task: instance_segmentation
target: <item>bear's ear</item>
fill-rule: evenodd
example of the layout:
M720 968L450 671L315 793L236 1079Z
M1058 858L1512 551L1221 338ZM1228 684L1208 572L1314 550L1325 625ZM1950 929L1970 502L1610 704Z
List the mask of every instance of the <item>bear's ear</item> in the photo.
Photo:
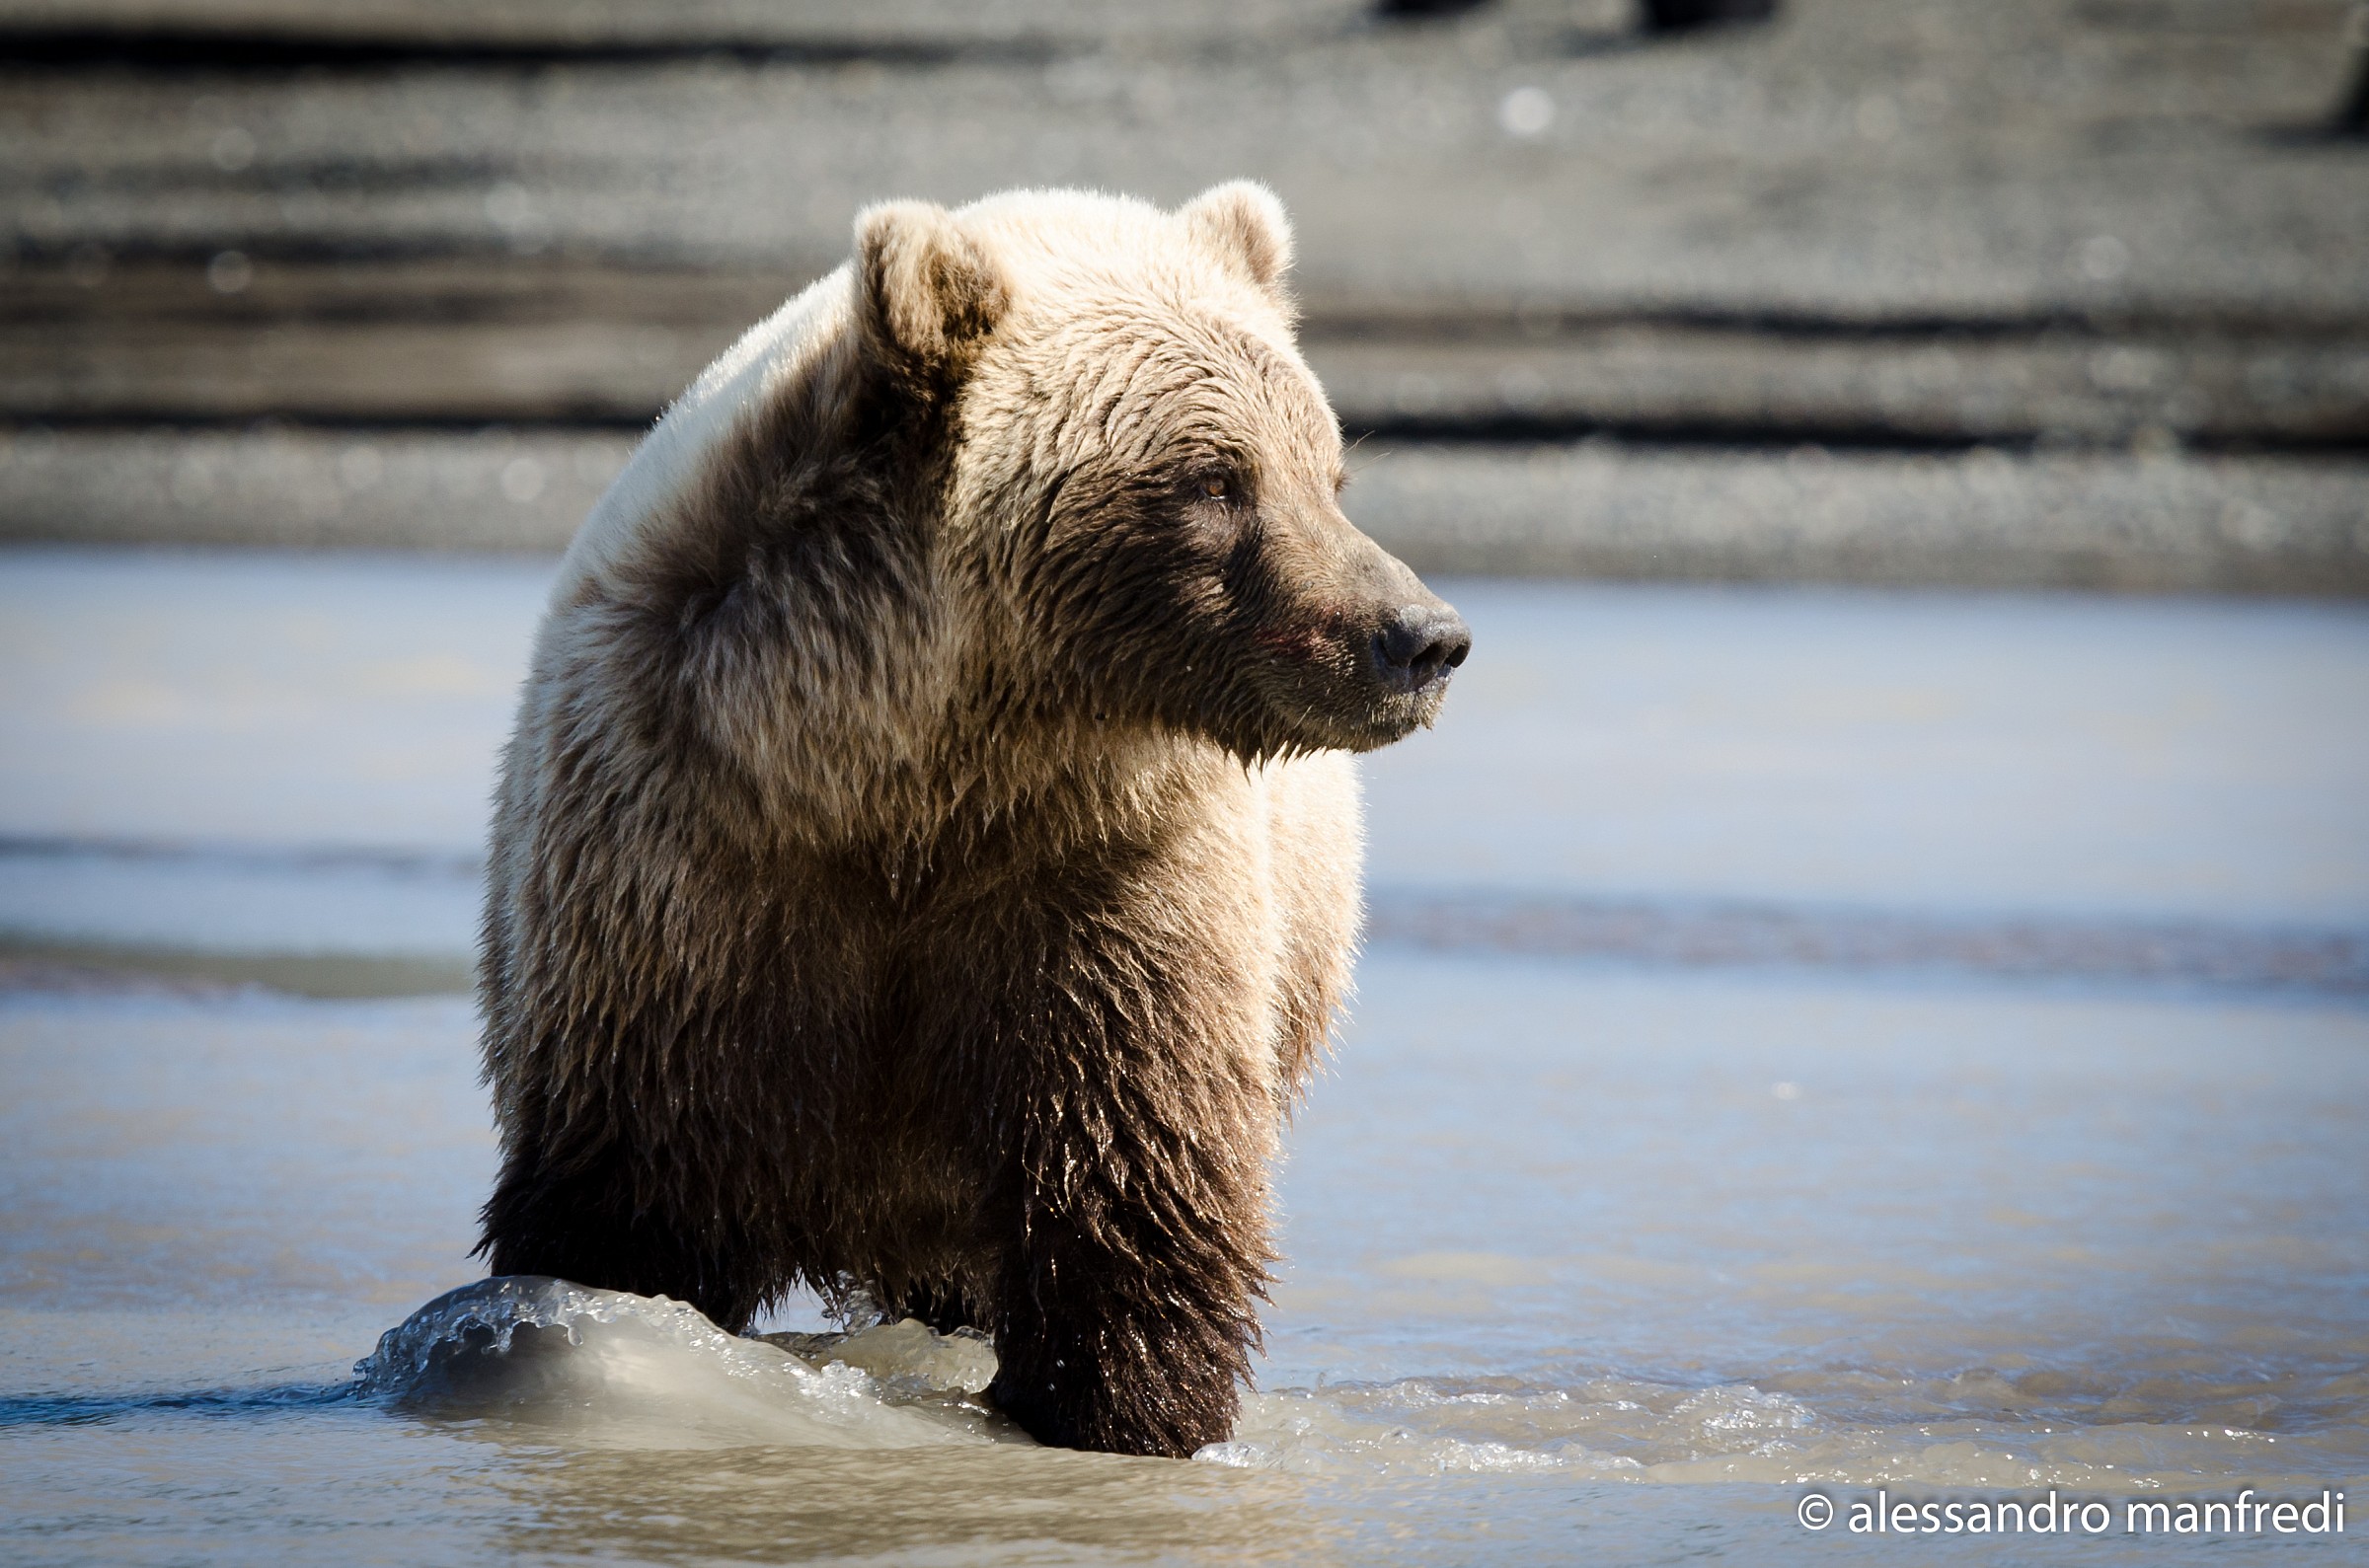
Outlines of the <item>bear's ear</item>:
M1216 186L1185 205L1179 214L1191 236L1251 282L1284 302L1283 278L1292 264L1292 233L1280 199L1263 185L1243 179Z
M918 385L943 393L956 385L1008 305L1008 290L994 260L940 206L920 201L894 201L868 207L856 218L858 316L872 348Z

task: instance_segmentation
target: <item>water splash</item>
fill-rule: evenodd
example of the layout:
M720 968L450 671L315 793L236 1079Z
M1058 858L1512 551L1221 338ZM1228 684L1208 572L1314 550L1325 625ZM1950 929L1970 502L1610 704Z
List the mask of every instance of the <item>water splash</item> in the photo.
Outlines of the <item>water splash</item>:
M373 1354L356 1365L351 1397L433 1420L507 1424L591 1448L711 1449L761 1445L857 1451L1030 1442L982 1399L997 1367L991 1343L973 1332L941 1335L915 1320L880 1323L853 1333L730 1336L689 1305L524 1276L490 1279L441 1296L383 1336ZM1383 1476L1561 1472L1642 1480L1661 1461L1793 1452L1789 1436L1816 1423L1808 1408L1793 1398L1738 1385L1690 1391L1638 1386L1527 1387L1502 1379L1462 1382L1417 1379L1250 1395L1234 1439L1202 1449L1197 1458L1228 1467L1307 1475Z
M2357 1469L2360 1444L2334 1433L2273 1435L2132 1408L2115 1420L2023 1421L1926 1401L1914 1421L1851 1407L1860 1375L1799 1376L1782 1391L1740 1381L1692 1386L1598 1372L1535 1381L1499 1377L1339 1383L1250 1394L1233 1439L1199 1451L1206 1465L1369 1482L1422 1476L1548 1473L1612 1481L1886 1484L2005 1488L2057 1485L2105 1491L2144 1490L2231 1475L2314 1482ZM440 1422L478 1424L578 1449L706 1450L760 1446L852 1452L1033 1444L983 1399L996 1370L992 1345L977 1333L938 1334L915 1320L879 1324L851 1333L733 1337L684 1303L585 1288L540 1276L491 1279L439 1297L384 1336L344 1389L307 1391L308 1399L346 1398ZM116 1418L127 1411L14 1411L18 1423Z
M705 1448L763 1445L869 1450L1009 1441L1016 1434L975 1397L993 1372L985 1344L940 1337L918 1323L889 1324L848 1336L732 1337L685 1303L581 1287L552 1278L517 1276L491 1279L440 1296L382 1337L375 1352L355 1366L357 1395L407 1413L449 1420L499 1421L565 1433L571 1441L625 1448Z

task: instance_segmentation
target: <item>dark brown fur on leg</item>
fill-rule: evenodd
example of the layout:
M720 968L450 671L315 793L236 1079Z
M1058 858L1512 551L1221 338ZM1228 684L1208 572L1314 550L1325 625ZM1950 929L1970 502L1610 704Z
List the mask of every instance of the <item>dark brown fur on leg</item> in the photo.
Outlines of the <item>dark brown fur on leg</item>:
M1003 978L984 993L982 1016L952 1009L932 1029L970 1037L994 1071L981 1097L994 1112L987 1145L1001 1158L991 1210L1001 1244L992 1324L1000 1365L991 1394L1001 1408L1047 1445L1178 1457L1229 1437L1259 1333L1256 1311L1269 1259L1266 1167L1273 1144L1272 1058L1260 1048L1262 1005L1250 952L1233 950L1248 923L1226 917L1239 882L1215 873L1227 846L1190 817L1156 844L1114 847L1037 879L1016 878L1027 895L989 911L964 940L971 964ZM1198 948L1207 964L1165 963L1167 953Z
M1027 1260L1006 1285L1016 1304L995 1334L1000 1365L990 1394L1001 1409L1046 1445L1156 1456L1184 1457L1231 1435L1248 1370L1248 1349L1235 1338L1188 1316L1174 1306L1129 1299L1097 1273L1103 1259L1092 1250L1055 1244ZM1081 1283L1064 1290L1062 1276Z
M1081 1222L1076 1199L1063 1202L1041 1187L1025 1203L1027 1241L1007 1260L994 1335L1000 1364L990 1394L999 1407L1045 1445L1180 1458L1231 1436L1258 1332L1253 1304L1263 1279L1257 1266L1208 1254L1191 1260L1143 1251L1155 1227L1152 1214L1129 1216L1115 1235L1108 1211L1097 1225Z
M684 1300L728 1331L744 1330L780 1283L761 1268L751 1266L749 1249L695 1240L669 1215L635 1208L625 1159L612 1153L561 1168L543 1160L532 1146L513 1151L482 1215L485 1238L479 1248L497 1275L547 1275L593 1287Z

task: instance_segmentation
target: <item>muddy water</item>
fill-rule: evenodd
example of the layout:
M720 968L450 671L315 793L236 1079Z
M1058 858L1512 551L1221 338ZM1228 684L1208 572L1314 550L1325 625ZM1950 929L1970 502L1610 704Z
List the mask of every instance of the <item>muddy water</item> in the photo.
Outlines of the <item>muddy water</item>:
M1260 1383L1235 1440L1186 1464L1045 1453L979 1404L990 1350L889 1325L846 1339L795 1303L768 1341L729 1340L675 1307L529 1282L489 1290L462 1254L493 1158L463 998L295 996L235 983L267 963L333 993L463 950L475 797L540 579L537 568L42 557L10 560L0 916L17 955L0 1008L0 1559L15 1562L652 1560L1281 1561L2153 1560L2124 1528L2129 1500L2369 1498L2369 1007L2342 957L2310 972L2002 967L1983 958L2019 920L2187 941L2357 940L2363 923L2369 617L2276 606L1460 586L1482 640L1457 715L1372 769L1378 903L1481 891L1719 920L1727 908L1971 932L1949 964L1867 964L1811 944L1775 959L1379 940L1362 961L1357 1016L1294 1129L1282 1185L1285 1253ZM1885 1501L2105 1503L2109 1529L1906 1541L1851 1533L1851 1507ZM2282 1537L2267 1525L2210 1547L2357 1561L2359 1538ZM91 955L178 969L157 981L95 972ZM1796 1521L1812 1492L1839 1507L1823 1532Z

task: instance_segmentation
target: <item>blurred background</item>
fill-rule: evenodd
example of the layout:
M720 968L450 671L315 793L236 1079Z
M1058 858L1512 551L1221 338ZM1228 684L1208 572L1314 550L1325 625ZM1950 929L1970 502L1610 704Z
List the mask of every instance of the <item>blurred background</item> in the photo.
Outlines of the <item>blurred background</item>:
M1298 223L1306 346L1361 451L1360 520L1425 570L2341 593L2369 588L2360 465L2369 439L2369 145L2361 138L2362 24L2345 0L1715 0L1642 7L1631 0L1181 0L1143 7L1073 0L8 0L0 6L0 532L14 539L556 550L652 414L742 327L846 255L854 211L892 192L955 202L1014 185L1087 185L1172 203L1236 175L1269 181Z
M444 984L463 980L486 785L548 564L660 408L746 326L846 256L855 212L888 194L960 201L1017 184L1083 184L1173 203L1242 174L1270 182L1297 222L1304 342L1353 443L1352 516L1426 574L1538 583L1539 669L1476 675L1546 706L1507 719L1501 768L1458 770L1482 738L1378 761L1378 800L1437 773L1420 817L1377 828L1377 875L1449 887L1548 883L1560 896L2173 914L2334 919L2366 858L2359 824L2189 780L2153 806L2135 790L2161 759L2104 751L2119 703L2181 703L2267 652L2215 599L2347 618L2369 578L2369 8L2329 0L1191 0L1156 6L943 0L0 0L0 538L14 542L0 806L0 932L169 960L183 947L429 953ZM1583 688L1646 655L1625 643L1559 671L1553 638L1593 636L1605 580L1796 584L1774 600L1666 600L1702 620L1679 687ZM2369 715L2357 701L2293 716L2296 742L2186 734L2199 766L2295 767ZM1987 730L1937 697L1877 692L1950 615L1971 618L1948 679L1999 711ZM2101 629L2100 657L2153 663L2158 689L2087 695L2038 624ZM1996 597L1835 598L1775 631L1783 594L1848 587L2075 592L2045 611ZM1815 788L1742 760L1764 741L1719 728L1749 709L1776 743L1824 751ZM2252 723L2340 677L2319 657L2227 709ZM1585 951L1678 939L1556 917L1515 924ZM1475 931L1473 908L1399 917L1378 904L1376 930ZM1770 931L1712 943L1744 954L1804 939ZM343 922L290 914L350 883ZM1838 731L1820 743L1802 705L1823 689ZM1673 718L1700 697L1725 715L1706 729ZM2062 704L2063 746L2029 726Z
M2207 1490L2369 1486L2369 8L2333 0L0 0L0 1556L43 1561L379 1560L907 1554L1375 1561L1783 1558L1795 1485ZM1304 345L1354 442L1348 513L1459 604L1477 635L1439 727L1368 760L1370 909L1358 1010L1290 1140L1282 1267L1261 1381L1226 1462L1298 1479L1276 1491L1187 1465L1105 1495L1093 1467L964 1470L624 1458L592 1393L583 1449L389 1420L348 1400L344 1370L410 1307L462 1281L493 1156L468 992L489 783L558 551L661 407L746 326L844 258L865 203L1078 184L1173 202L1242 175L1269 182L1297 223Z

